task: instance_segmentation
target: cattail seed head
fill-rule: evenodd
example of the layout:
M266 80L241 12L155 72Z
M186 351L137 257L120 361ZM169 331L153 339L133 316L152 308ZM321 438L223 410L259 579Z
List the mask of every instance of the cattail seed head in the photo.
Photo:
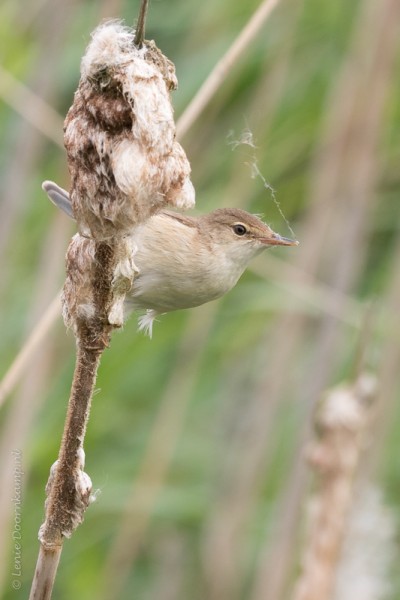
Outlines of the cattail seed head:
M96 29L81 64L81 80L65 122L65 142L72 182L71 198L80 233L94 238L99 241L126 234L132 227L168 205L186 208L194 206L194 190L190 180L190 165L182 148L175 138L175 127L169 93L177 84L174 66L153 43L145 41L143 47L139 49L134 45L134 32L116 22L109 22Z

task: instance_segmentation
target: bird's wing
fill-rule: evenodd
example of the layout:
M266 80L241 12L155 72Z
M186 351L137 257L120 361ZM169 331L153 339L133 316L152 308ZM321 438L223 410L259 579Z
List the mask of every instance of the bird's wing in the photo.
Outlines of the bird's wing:
M197 228L197 223L195 219L189 216L183 214L168 210L163 210L159 212L161 213L156 213L155 217L157 214L164 215L180 223L189 227L196 228Z

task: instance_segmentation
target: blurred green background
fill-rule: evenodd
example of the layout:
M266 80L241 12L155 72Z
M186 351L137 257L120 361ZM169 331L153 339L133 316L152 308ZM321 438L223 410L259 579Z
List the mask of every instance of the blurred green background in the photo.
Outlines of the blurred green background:
M400 155L399 0L338 0L334 2L281 0L253 41L233 67L202 114L181 140L191 162L199 213L223 206L237 206L262 215L277 232L290 237L289 222L301 244L298 248L272 250L258 258L229 295L206 306L165 316L155 325L152 341L137 332L134 315L103 356L85 444L87 470L99 495L72 539L65 542L53 598L169 600L280 600L290 596L297 573L309 478L304 456L316 404L325 390L353 377L361 347L363 366L379 378L377 414L369 441L368 479L382 494L382 506L392 514L387 553L398 557L400 462L399 360L400 252ZM2 192L0 210L1 302L0 376L5 372L63 283L65 251L75 225L53 207L40 189L43 179L53 179L68 189L68 175L62 141L62 122L79 81L79 63L93 29L104 18L119 17L134 25L139 2L32 0L29 4L3 0L0 9L0 163ZM27 597L38 551L37 530L43 519L44 490L50 466L57 456L74 362L74 339L59 320L41 342L1 409L0 588L6 599ZM152 0L146 33L176 65L179 87L173 98L177 120L205 79L257 8L258 2ZM13 543L16 454L22 460L22 576L13 577ZM400 577L388 564L386 571L387 592L370 598L400 598ZM251 130L255 146L231 144ZM252 177L254 163L262 176ZM278 207L266 182L275 190Z

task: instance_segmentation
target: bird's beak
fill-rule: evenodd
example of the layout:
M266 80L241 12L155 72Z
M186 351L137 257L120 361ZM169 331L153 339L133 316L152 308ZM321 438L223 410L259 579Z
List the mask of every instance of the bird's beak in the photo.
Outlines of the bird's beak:
M294 240L284 237L283 237L276 233L272 232L270 236L269 237L261 238L261 240L265 245L274 246L280 245L283 246L298 246L299 244L298 240Z

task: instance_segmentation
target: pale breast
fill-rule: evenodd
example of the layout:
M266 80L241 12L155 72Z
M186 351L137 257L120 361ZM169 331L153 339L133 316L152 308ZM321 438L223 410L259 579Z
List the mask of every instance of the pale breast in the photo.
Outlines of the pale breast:
M222 296L234 286L242 271L227 264L225 254L221 252L208 240L201 236L194 220L180 214L178 219L171 218L168 214L157 214L135 232L135 241L138 247L134 260L140 272L135 280L127 302L133 309L151 309L164 312L197 306Z

